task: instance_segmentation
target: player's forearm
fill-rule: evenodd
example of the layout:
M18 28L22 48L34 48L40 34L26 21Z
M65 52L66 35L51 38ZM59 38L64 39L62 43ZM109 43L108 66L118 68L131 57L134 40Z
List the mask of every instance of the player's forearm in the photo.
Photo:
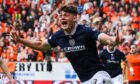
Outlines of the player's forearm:
M26 46L27 46L33 49L43 51L43 47L41 45L41 41L35 41L24 39L20 39L19 42L25 45Z
M3 60L2 60L0 64L1 67L4 73L6 74L9 79L9 80L13 80L13 78L10 72L9 71L7 66Z
M107 35L103 33L99 36L99 38L100 42L105 45L115 45L116 44L115 39L116 38L112 36L112 37Z
M107 45L116 45L117 44L116 37L109 37L107 40Z

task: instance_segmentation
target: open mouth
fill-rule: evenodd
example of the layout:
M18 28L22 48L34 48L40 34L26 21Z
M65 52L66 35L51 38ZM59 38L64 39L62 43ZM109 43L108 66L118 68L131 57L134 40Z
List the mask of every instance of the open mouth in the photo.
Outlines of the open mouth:
M68 28L68 22L66 21L62 21L61 25L62 23L62 28L65 28L63 29Z
M61 25L67 25L69 23L65 21L61 23L63 24Z

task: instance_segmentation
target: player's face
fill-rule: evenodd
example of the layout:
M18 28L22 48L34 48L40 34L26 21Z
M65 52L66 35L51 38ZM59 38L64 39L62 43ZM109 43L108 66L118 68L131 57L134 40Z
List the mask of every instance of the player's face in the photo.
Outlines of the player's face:
M112 51L113 51L115 47L112 45L108 45L109 50Z
M134 44L133 46L132 44L130 52L134 54L137 53L137 48Z
M69 13L62 11L60 13L60 18L59 19L61 27L65 30L72 28L74 24L73 23L75 22L75 18L76 16L70 13Z

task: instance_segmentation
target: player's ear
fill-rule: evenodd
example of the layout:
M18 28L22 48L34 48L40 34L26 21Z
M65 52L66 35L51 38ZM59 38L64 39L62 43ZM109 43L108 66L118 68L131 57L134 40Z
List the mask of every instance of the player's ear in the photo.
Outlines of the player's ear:
M77 16L74 16L74 21L77 21Z

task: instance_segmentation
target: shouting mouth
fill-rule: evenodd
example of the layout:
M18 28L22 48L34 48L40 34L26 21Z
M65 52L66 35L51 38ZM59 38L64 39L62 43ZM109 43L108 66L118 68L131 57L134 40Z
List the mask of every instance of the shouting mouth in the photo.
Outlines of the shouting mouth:
M63 26L61 27L65 29L68 28L68 22L66 21L62 21L61 25Z

